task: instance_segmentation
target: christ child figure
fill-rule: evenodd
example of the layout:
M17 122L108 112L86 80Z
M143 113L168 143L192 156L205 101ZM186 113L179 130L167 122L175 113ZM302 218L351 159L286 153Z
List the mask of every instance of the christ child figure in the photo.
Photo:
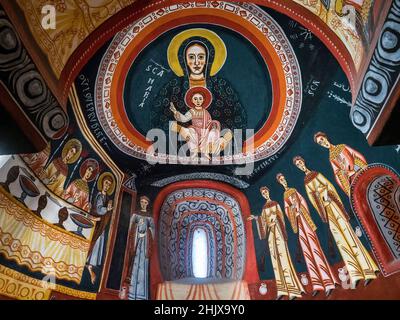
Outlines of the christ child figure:
M185 102L189 109L184 115L177 110L171 101L170 108L177 122L186 123L190 121L192 124L188 127L183 127L174 122L173 126L173 130L177 132L186 140L192 157L195 158L199 153L210 159L209 154L219 154L224 147L224 139L220 137L221 127L220 122L216 120L212 120L210 113L207 110L211 104L212 100L212 94L206 87L195 87L188 90L185 97Z

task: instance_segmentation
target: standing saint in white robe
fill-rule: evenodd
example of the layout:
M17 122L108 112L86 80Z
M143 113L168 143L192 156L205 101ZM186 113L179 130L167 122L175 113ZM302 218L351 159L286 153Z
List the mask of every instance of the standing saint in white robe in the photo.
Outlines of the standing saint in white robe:
M301 157L294 157L294 164L306 174L304 181L307 194L311 203L319 214L323 222L328 223L329 227L349 274L352 288L354 289L360 280L364 280L366 285L372 280L376 278L376 274L379 270L376 264L355 233L349 221L349 217L339 196L333 185L320 173L310 170L306 167L305 162Z
M129 237L129 249L129 265L127 281L129 283L128 298L130 300L149 300L149 262L151 254L151 248L153 244L155 226L153 218L147 208L150 200L144 196L140 200L141 208L138 212L134 213L131 218L131 223Z
M264 206L260 217L251 216L249 219L256 219L260 238L263 239L267 238L269 250L276 282L277 292L277 300L287 295L291 300L301 296L305 291L299 279L291 259L287 244L287 236L285 228L284 216L279 204L269 198L269 192L268 188L264 187L260 189L263 196L267 200Z

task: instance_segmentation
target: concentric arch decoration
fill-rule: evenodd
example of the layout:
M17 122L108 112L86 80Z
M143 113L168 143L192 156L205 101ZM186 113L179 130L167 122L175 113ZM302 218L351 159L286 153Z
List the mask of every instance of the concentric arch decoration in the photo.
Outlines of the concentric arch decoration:
M271 102L264 122L256 129L254 135L244 142L241 151L232 155L219 154L213 158L212 165L236 162L251 162L268 158L280 150L288 140L296 124L301 108L302 97L300 68L295 53L280 26L262 9L252 4L235 4L223 1L208 1L200 3L194 2L172 5L146 15L117 34L112 41L102 59L96 81L95 91L96 101L96 115L104 131L115 146L124 153L132 157L165 163L185 163L188 157L153 151L152 141L146 140L146 135L129 117L124 92L129 72L142 52L165 33L176 28L192 25L194 30L201 24L223 27L241 36L253 46L263 60L265 72L270 76L272 94ZM211 65L209 69L215 73L223 73L224 66L219 70ZM189 82L191 86L207 86L207 84ZM211 123L216 124L212 127L217 129L219 122L213 119ZM173 73L172 68L163 68L167 72ZM176 120L171 116L170 121ZM185 87L181 90L190 90Z

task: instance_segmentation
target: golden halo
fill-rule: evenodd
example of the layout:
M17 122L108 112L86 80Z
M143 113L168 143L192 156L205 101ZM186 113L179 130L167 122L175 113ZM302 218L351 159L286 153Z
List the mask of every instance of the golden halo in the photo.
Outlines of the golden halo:
M108 195L111 196L115 189L115 180L113 175L109 172L105 172L101 174L97 182L97 187L99 191L101 191L103 186L103 180L107 177L111 178L112 182L111 186L107 192Z
M179 77L184 76L184 72L179 62L178 55L179 49L184 41L192 37L202 37L208 40L213 46L215 50L215 54L214 61L211 67L210 76L214 76L218 73L225 63L227 55L227 50L225 45L222 39L214 32L206 29L200 28L195 28L193 29L185 30L177 35L172 39L170 44L168 48L167 55L169 65L173 72Z
M64 158L69 150L73 147L75 147L77 151L75 155L66 163L71 164L77 161L80 156L82 149L82 145L80 141L76 139L70 139L65 145L62 150L62 158Z

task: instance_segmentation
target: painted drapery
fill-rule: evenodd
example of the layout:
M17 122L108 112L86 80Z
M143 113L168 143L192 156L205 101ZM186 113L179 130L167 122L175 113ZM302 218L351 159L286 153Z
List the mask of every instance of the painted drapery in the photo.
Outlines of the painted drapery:
M335 288L335 284L338 283L320 244L316 231L317 227L312 220L309 211L306 201L296 189L290 188L284 192L285 213L291 224L293 231L298 234L300 245L302 249L304 258L314 291L320 290L325 291L331 290Z
M268 201L265 205L262 212L261 217L258 218L257 222L259 230L262 230L261 235L266 235L271 259L275 276L278 297L285 296L290 296L288 298L301 297L305 290L300 282L292 261L287 245L287 238L283 213L278 203L274 201Z
M376 273L379 269L370 255L354 232L348 221L349 217L334 187L321 173L315 172L309 172L305 178L305 184L307 193L310 201L313 205L316 211L320 214L321 218L324 222L329 223L329 227L333 236L340 253L349 273L352 287L354 288L358 281L362 279L376 279Z
M128 294L128 300L148 300L149 296L149 260L151 252L152 240L154 237L155 228L153 218L140 212L137 213L132 215L131 224L133 227L129 238L132 246L133 246L133 255L130 259L129 263L131 267L128 272L130 280Z
M244 281L233 281L222 283L198 284L187 284L176 282L168 281L158 285L156 299L159 300L250 300L250 296L247 283Z
M39 271L46 274L54 274L56 278L69 280L78 283L80 282L86 261L87 254L89 249L90 241L77 236L55 227L39 218L29 210L24 208L6 193L2 190L0 193L0 236L1 244L0 251L9 258L29 267L33 271Z
M345 144L337 145L336 146L332 145L329 151L329 159L333 170L335 175L336 181L343 191L348 195L350 194L350 187L356 173L367 166L367 162L363 155Z

